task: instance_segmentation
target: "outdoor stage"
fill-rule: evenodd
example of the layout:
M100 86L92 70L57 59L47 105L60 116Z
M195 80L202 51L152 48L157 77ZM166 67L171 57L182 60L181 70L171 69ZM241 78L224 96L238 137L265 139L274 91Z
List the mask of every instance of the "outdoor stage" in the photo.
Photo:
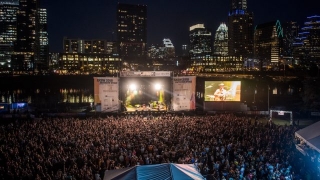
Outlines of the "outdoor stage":
M158 77L153 77L145 78L147 77L136 78L128 77L124 77L120 79L119 87L120 85L120 100L122 104L124 111L132 112L139 111L166 111L170 109L171 93L170 94L172 87L171 82L171 78L165 77L160 78Z
M195 110L196 78L195 76L191 76L173 77L173 73L170 71L125 71L120 73L120 77L94 77L94 103L96 112L152 112L183 111L190 111Z
M97 112L101 112L105 113L110 112L162 112L173 111L196 111L196 105L205 111L245 111L249 108L241 101L241 80L227 80L217 79L213 80L209 79L197 79L196 76L180 76L174 77L172 72L168 71L127 71L123 72L120 72L120 77L94 77L94 106Z

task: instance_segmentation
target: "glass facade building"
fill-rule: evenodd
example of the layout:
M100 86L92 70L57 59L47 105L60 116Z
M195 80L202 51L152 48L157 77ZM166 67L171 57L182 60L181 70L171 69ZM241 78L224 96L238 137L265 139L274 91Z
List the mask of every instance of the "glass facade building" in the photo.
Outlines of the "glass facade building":
M16 27L17 31L16 35L16 39L14 43L14 51L11 57L11 69L13 73L20 74L28 74L33 73L44 72L48 70L49 62L49 44L48 40L47 17L47 13L46 9L40 9L40 0L20 0L19 3L16 15Z
M59 54L59 64L60 68L58 72L56 73L63 74L105 74L109 75L111 74L115 74L119 72L119 68L121 63L121 59L118 54L104 54L84 53L63 53Z
M117 7L117 38L119 53L123 60L129 63L137 63L145 61L147 54L146 50L147 46L147 5L141 5L127 4L119 3Z
M254 31L253 22L253 14L248 12L247 11L247 4L246 0L232 0L231 3L231 8L229 12L228 19L228 30L229 46L228 44L229 49L228 51L229 55L234 56L240 56L243 58L249 58L253 56L253 29Z
M280 21L272 21L274 22L270 22L258 25L255 27L254 38L254 55L255 59L258 59L260 63L260 68L265 67L272 64L278 64L281 58L282 52L283 29L281 25Z
M211 30L206 28L205 28L204 24L198 24L191 26L189 30L189 40L190 38L189 45L189 53L190 57L199 57L208 55L212 55L212 37Z
M160 45L151 45L148 50L148 58L155 59L166 59L175 57L175 48L173 44L169 38L164 38L163 41L164 42Z
M85 40L83 39L70 39L66 37L63 40L63 53L59 53L59 64L61 68L58 73L63 74L114 74L118 72L121 66L122 61L117 52L117 47L115 42L110 42L106 40L100 39Z
M284 37L283 38L283 54L285 58L289 58L291 59L293 55L293 44L295 39L298 35L299 31L299 24L298 26L297 22L291 22L293 21L289 22L282 23Z
M41 9L38 9L39 26L38 30L39 34L38 36L36 48L37 52L34 54L38 56L35 57L35 69L38 71L44 71L48 69L49 67L49 45L48 32L47 17L47 13L46 9L45 9L39 8Z
M106 40L100 39L85 40L83 39L70 39L66 37L63 40L63 52L66 53L85 53L104 54L117 54L117 47L115 42L111 42Z
M228 28L226 24L222 22L216 31L214 43L214 55L228 56Z
M293 56L294 60L298 62L299 64L308 66L312 64L316 64L319 65L320 63L320 16L316 15L314 16L307 17L307 21L305 22L293 44Z
M7 73L11 70L11 55L13 54L14 46L14 42L16 41L17 35L17 26L16 28L17 20L17 13L19 5L18 1L0 1L0 72Z

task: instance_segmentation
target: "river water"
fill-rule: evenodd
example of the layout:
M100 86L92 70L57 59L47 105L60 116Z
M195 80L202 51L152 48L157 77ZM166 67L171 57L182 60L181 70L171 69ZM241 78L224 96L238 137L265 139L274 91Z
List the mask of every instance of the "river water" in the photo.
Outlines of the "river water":
M0 103L27 102L31 106L39 108L48 108L57 107L62 104L77 105L85 105L92 104L94 100L93 95L93 76L17 76L13 77L0 77Z
M94 75L75 76L69 75L71 76L56 75L58 76L24 76L4 77L0 77L0 103L27 102L31 108L32 107L46 109L59 109L67 107L87 107L92 105L94 101ZM269 99L267 91L268 86L264 83L257 84L257 81L242 80L242 93L241 102L245 103L249 106L254 106L259 103L258 108L267 109ZM281 99L283 95L275 95L271 89L270 91L270 107L274 105L278 105L282 102L292 103L285 99ZM197 79L197 94L203 92L204 88L204 82L208 79ZM201 105L204 100L197 99L198 103ZM293 96L286 95L289 99L293 99ZM257 87L258 91L254 91ZM254 105L250 102L256 103Z

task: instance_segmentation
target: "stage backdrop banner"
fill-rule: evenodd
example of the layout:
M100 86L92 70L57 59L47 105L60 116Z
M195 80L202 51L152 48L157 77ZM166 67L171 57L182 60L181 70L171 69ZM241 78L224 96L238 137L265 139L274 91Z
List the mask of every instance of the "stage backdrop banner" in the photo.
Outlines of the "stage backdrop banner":
M184 111L195 110L195 95L196 81L196 77L194 76L186 76L182 77L174 77L173 80L173 92L172 107L174 111Z
M101 105L101 111L104 112L111 112L118 111L120 107L119 100L119 80L118 78L110 77L94 77L94 99L95 105Z

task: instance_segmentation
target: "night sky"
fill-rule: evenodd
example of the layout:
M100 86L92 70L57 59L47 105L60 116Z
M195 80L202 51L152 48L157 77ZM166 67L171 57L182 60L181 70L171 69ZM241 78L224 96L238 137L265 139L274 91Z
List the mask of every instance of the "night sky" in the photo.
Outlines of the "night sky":
M63 37L87 39L99 39L116 40L116 34L112 34L116 29L116 7L118 2L133 4L144 4L148 6L148 44L161 44L163 38L170 38L177 49L181 49L181 44L188 44L188 31L190 26L199 23L203 23L214 32L218 27L221 22L227 22L227 17L230 5L230 0L121 0L119 1L113 0L41 0L41 7L46 8L48 12L48 25L50 52L62 52ZM281 22L290 21L297 21L300 25L305 21L307 16L320 15L320 0L248 0L248 11L254 12L254 20L256 24L267 22L279 19Z

